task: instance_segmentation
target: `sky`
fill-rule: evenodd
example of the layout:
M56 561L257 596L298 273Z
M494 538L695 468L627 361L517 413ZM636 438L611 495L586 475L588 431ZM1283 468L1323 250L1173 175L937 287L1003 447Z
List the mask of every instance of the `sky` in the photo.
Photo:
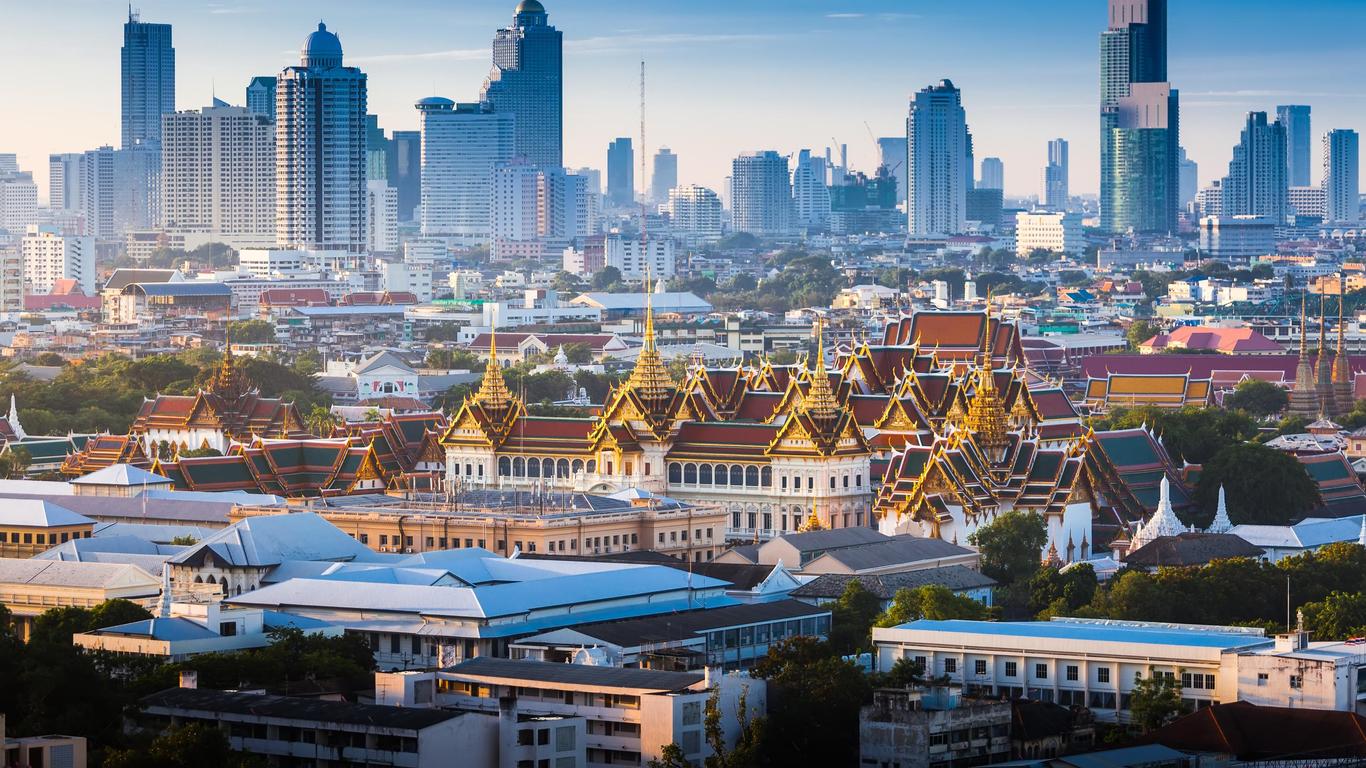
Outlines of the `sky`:
M649 154L666 145L679 155L679 180L723 190L732 158L741 151L773 148L784 154L846 143L851 167L871 172L877 158L871 136L903 135L907 100L918 89L946 77L961 88L977 156L1004 159L1007 195L1036 195L1049 138L1069 139L1073 194L1094 193L1098 186L1098 44L1105 21L1105 0L636 0L544 0L551 21L565 37L565 162L568 167L604 167L607 144L618 135L640 140L639 61L647 65L646 145ZM173 23L177 63L177 109L199 108L217 97L240 105L249 79L297 63L299 45L320 19L342 38L347 63L367 72L370 108L387 130L417 128L414 101L429 94L473 102L489 69L491 34L511 22L514 0L144 0L135 3L144 21ZM1359 30L1366 25L1366 2L1359 0L1173 0L1170 13L1169 77L1182 96L1182 143L1200 166L1201 185L1224 174L1246 112L1299 102L1313 106L1315 182L1321 176L1319 136L1332 128L1366 129L1366 87L1361 83ZM0 15L9 31L0 52L0 152L15 152L46 194L48 153L87 150L119 139L119 51L127 6L110 0L0 0Z

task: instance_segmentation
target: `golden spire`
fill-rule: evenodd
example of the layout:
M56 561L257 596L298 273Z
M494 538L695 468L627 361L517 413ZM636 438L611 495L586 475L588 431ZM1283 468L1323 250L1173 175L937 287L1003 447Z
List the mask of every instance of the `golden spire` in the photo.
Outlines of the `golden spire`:
M489 411L501 411L509 406L511 402L511 395L507 388L498 359L496 343L496 329L491 328L490 337L490 353L484 376L479 389L473 396L473 400Z
M233 401L238 399L248 390L249 384L245 378L245 372L234 364L234 360L231 348L230 333L225 331L225 344L223 357L208 384L208 390L226 400Z
M823 354L823 319L817 318L817 339L816 362L808 394L802 407L815 419L830 420L837 416L839 407L831 388Z
M1007 444L1007 431L1008 419L998 391L995 385L991 346L991 308L989 295L987 304L982 362L977 371L978 377L977 388L970 403L965 425L974 435L975 441L997 459Z
M650 271L648 265L644 288L646 293L645 324L643 346L632 372L625 385L627 388L634 389L643 400L668 400L675 385L657 349L653 316Z

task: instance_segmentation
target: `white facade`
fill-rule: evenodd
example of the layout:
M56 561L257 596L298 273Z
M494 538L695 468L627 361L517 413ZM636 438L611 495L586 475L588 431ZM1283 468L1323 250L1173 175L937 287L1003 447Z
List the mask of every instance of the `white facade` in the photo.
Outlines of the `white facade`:
M648 275L655 279L667 279L673 277L676 273L674 246L673 240L669 238L648 238L644 245L638 237L624 237L616 234L604 237L604 265L617 268L625 280L642 280Z
M719 196L711 189L693 184L676 187L669 192L669 212L672 230L688 247L719 241L722 234L722 206Z
M1199 225L1199 247L1205 257L1245 260L1275 253L1275 222L1266 216L1234 216L1207 216L1201 219Z
M161 162L159 150L145 147L118 150L105 146L85 153L82 189L85 224L84 234L106 241L120 239L127 231L150 229L160 223L160 178Z
M0 244L0 312L14 312L23 310L24 287L23 262L19 243Z
M211 239L237 248L273 245L275 238L275 130L271 120L240 107L218 106L163 115L161 167L162 183L161 226L171 232L208 234Z
M908 161L907 171L908 231L912 236L957 234L964 231L966 220L966 193L972 177L970 142L960 92L949 80L943 80L937 85L920 90L911 101L907 123Z
M93 238L63 235L56 228L35 226L29 228L21 243L24 283L28 294L42 295L50 293L56 281L62 279L75 279L86 296L96 296L95 250Z
M1059 138L1048 142L1048 162L1044 170L1040 200L1043 206L1056 210L1065 210L1069 200L1069 146L1066 140Z
M671 190L678 184L678 156L666 147L661 147L654 157L651 178L651 201L658 204L667 202Z
M793 173L793 199L797 225L803 228L820 230L828 226L831 210L830 190L827 181L828 168L823 157L812 156L809 150L803 149L799 154L798 161Z
M383 180L372 180L367 183L367 198L366 205L368 249L370 253L388 254L397 253L400 245L398 231L398 191Z
M379 271L383 290L390 292L411 292L422 302L430 302L434 297L433 270L430 264L416 264L403 261L378 259L375 266Z
M1327 205L1325 187L1309 186L1307 187L1289 187L1288 192L1288 205L1292 214L1305 217L1314 217L1326 220L1326 213Z
M1323 139L1324 171L1323 185L1325 194L1325 221L1350 223L1360 220L1359 179L1359 136L1355 130L1333 130L1326 134Z
M0 228L14 234L23 233L30 225L37 223L37 187L30 173L20 172L0 173Z
M80 211L83 206L84 153L59 153L49 155L49 207L55 211L72 212Z
M1004 165L1002 159L995 157L988 157L981 160L980 171L980 178L976 186L983 189L995 189L1004 190Z
M1026 257L1036 249L1072 255L1082 253L1085 248L1081 215L1059 211L1045 212L1023 212L1016 213L1016 251L1019 256Z
M586 232L592 221L581 221L580 214L590 214L587 177L567 174L561 169L542 169L518 160L496 166L494 173L492 219L492 257L496 260L526 258L541 258L545 253L561 251L566 243Z
M424 236L450 237L460 245L478 246L490 244L494 167L509 161L514 157L514 115L496 112L477 104L457 104L447 99L432 97L417 102L422 141L421 225Z
M760 236L785 235L792 230L793 205L787 158L773 151L745 152L733 160L730 182L732 225L735 232L746 232Z

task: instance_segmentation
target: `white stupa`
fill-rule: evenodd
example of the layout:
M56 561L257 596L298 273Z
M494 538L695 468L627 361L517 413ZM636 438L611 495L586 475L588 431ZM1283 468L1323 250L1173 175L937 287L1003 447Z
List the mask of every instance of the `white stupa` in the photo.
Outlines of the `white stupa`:
M1211 524L1205 531L1209 533L1228 533L1233 527L1226 508L1225 490L1222 484L1219 489L1216 514Z
M1160 537L1167 536L1178 536L1183 530L1183 526L1175 514L1170 501L1170 487L1169 480L1164 476L1160 485L1160 498L1158 508L1145 524L1140 526L1133 538L1128 552L1134 552Z

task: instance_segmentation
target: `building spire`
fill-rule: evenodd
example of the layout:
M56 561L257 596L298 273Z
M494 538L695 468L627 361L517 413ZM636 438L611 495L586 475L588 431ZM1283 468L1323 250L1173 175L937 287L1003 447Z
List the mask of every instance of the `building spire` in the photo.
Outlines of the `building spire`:
M484 376L479 389L472 399L489 411L500 412L509 406L511 402L511 395L507 388L498 359L496 343L496 328L491 327L490 338L490 353Z
M819 420L832 420L837 416L839 407L830 386L828 373L824 362L823 345L823 318L817 317L817 337L816 362L808 395L804 404L805 408L812 417Z
M995 385L991 338L991 302L988 294L986 312L982 360L977 372L977 387L968 408L966 426L974 434L974 440L995 460L1000 460L1008 443L1008 420L1002 400Z
M1233 526L1227 512L1225 489L1222 483L1219 488L1217 507L1215 516L1211 524L1207 530L1210 533L1228 533Z
M1347 332L1345 321L1345 278L1339 274L1338 317L1338 336L1332 372L1332 377L1335 405L1339 414L1351 412L1355 404L1354 385L1350 359L1346 352L1345 339Z
M674 383L658 351L654 325L650 269L647 263L647 272L644 284L645 300L645 323L642 349L626 385L629 388L633 389L646 401L666 400L675 388Z

